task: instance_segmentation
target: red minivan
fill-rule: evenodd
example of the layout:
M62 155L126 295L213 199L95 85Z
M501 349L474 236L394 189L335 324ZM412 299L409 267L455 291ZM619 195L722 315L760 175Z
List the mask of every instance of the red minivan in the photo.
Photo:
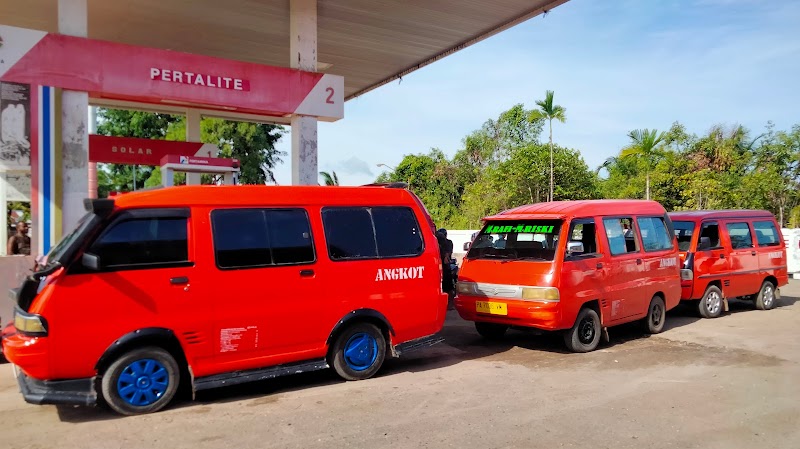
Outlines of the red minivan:
M111 199L86 200L88 212L76 228L51 251L43 265L14 292L16 333L5 338L5 354L15 366L22 394L28 402L43 404L94 404L99 398L119 413L131 415L158 411L170 402L180 384L194 391L331 367L348 381L370 378L379 370L386 356L436 343L446 315L448 295L441 288L442 271L434 225L418 197L404 188L389 186L359 187L190 186L124 194Z
M682 301L692 301L701 317L712 318L718 317L727 306L727 298L738 297L753 301L756 308L764 310L774 308L780 297L780 287L788 284L787 256L783 236L773 214L764 210L703 210L699 211L674 212L669 214L673 221L681 255Z
M639 320L647 332L657 333L663 330L667 311L680 303L680 279L677 247L670 220L662 206L654 201L626 200L596 200L539 203L515 208L484 219L485 224L473 241L462 263L457 288L456 308L462 318L475 322L478 333L487 338L500 338L510 326L563 332L566 345L573 352L586 352L596 349L604 328Z

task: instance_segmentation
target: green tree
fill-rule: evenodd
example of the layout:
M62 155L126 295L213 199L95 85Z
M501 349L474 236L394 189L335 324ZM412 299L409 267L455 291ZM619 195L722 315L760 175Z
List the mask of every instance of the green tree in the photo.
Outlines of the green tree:
M658 158L664 154L659 146L664 139L665 134L654 130L645 129L632 131L627 135L632 141L632 145L622 150L620 154L620 158L636 158L643 161L646 169L646 199L650 201L650 173L658 162Z
M275 145L283 135L284 128L276 125L229 121L220 119L210 119L206 118L201 121L201 142L217 145L220 149L219 158L234 158L240 160L240 167L239 180L241 184L266 184L275 182L273 170L278 164L283 162L281 158L287 153L275 149ZM181 140L185 134L185 119L171 125L168 134L169 140Z
M340 185L339 182L338 177L335 171L333 171L330 173L323 171L319 173L323 179L324 185L329 186L336 186Z
M537 100L536 103L540 108L531 114L532 119L543 119L548 121L549 125L550 157L550 191L549 200L553 202L554 196L554 186L553 149L552 122L554 119L564 123L566 119L566 112L565 108L559 105L554 105L553 99L554 95L553 91L547 90L545 100Z

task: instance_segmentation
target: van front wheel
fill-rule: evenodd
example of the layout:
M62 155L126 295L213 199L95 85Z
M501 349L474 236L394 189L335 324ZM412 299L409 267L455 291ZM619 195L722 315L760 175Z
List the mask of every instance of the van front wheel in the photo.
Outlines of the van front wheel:
M706 318L714 318L719 317L722 311L723 304L722 293L720 289L717 286L711 285L706 290L702 298L698 304L698 311L701 317Z
M769 281L765 281L762 285L761 289L756 297L755 304L757 309L762 310L769 310L775 307L776 303L776 298L777 296L775 287L773 283Z
M331 351L332 365L337 374L345 380L361 380L370 378L379 370L384 361L386 353L386 341L381 331L374 325L367 323L358 323L344 330L337 338Z
M180 379L180 372L178 364L169 352L157 347L143 347L124 354L113 362L102 376L101 391L106 403L116 412L125 415L136 415L156 412L167 406L176 393Z
M599 343L602 331L599 314L594 310L585 306L579 313L572 328L564 335L565 344L570 351L580 353L590 352L596 349Z

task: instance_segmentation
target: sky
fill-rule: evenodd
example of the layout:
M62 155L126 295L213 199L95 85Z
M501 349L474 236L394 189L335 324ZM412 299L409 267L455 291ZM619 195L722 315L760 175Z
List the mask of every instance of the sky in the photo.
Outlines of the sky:
M628 142L627 132L641 128L666 130L677 120L691 133L704 134L715 124L742 125L758 133L772 120L777 129L787 129L800 122L800 0L571 0L543 16L539 16L434 63L411 74L345 103L345 118L336 122L318 124L319 171L335 171L342 185L370 184L385 168L376 166L381 163L395 168L405 155L425 153L437 147L451 158L462 146L464 137L519 102L531 110L548 89L555 91L555 102L566 108L567 123L554 123L554 142L580 151L591 170L616 153ZM279 184L291 184L289 127L277 148L288 153L274 172Z

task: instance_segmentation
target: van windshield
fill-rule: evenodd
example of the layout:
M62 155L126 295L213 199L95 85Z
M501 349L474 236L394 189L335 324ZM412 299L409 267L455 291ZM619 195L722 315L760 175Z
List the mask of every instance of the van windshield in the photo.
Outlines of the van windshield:
M496 259L517 260L550 261L554 260L562 221L558 220L499 220L488 222L475 238L465 258L469 259L492 258Z
M63 264L67 262L66 258L69 258L76 244L83 240L90 228L94 227L100 219L95 214L90 212L84 215L79 221L75 229L61 239L59 243L50 250L46 257L41 263L42 266L46 266L53 262L59 262Z
M684 251L689 251L693 234L695 229L695 223L691 221L674 221L673 224L675 232L675 235L677 238L679 246L679 251L686 252Z

